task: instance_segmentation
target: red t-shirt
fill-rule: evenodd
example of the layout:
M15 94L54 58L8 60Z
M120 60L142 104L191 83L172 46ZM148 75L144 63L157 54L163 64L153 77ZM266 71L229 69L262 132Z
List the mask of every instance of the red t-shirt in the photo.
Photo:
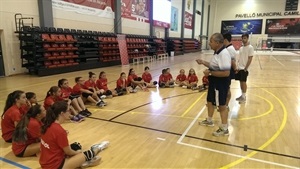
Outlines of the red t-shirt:
M168 75L162 74L159 76L159 83L163 82L164 83L168 82L170 80Z
M19 122L21 119L22 115L20 111L19 107L16 106L18 105L13 105L7 110L1 120L1 122L2 138L6 141L12 139L12 135L14 130L15 130L15 126L14 122Z
M202 82L204 85L208 85L209 83L208 76L203 76L202 81Z
M25 104L23 105L21 105L20 109L19 109L22 116L24 115L29 111L30 107L29 105Z
M152 77L150 73L143 73L142 78L146 83L150 83L152 79Z
M43 169L54 169L59 167L64 159L65 159L65 154L63 150L65 147L69 146L68 138L67 137L67 133L62 127L60 124L53 122L47 130L45 134L42 134L41 139L41 144L40 149L41 147L41 153L39 161L40 164Z
M86 86L88 88L96 88L96 83L94 81L88 80L86 82L85 80L84 86Z
M40 140L41 133L40 132L42 124L43 123L34 118L30 118L29 122L27 126L27 141L24 143L13 142L12 145L12 149L14 154L17 155L21 153L27 146L34 143L38 143Z
M116 88L119 89L123 89L127 87L128 83L129 82L125 79L119 78L116 83Z
M62 97L58 97L48 96L44 101L44 107L46 110L54 104L54 103L58 101L62 101L64 99Z
M168 76L168 80L169 80L173 79L172 75L169 73L166 75Z
M180 73L176 78L176 80L177 80L181 82L186 80L187 78L185 74L181 75Z
M87 87L84 85L76 84L73 88L73 94L78 95L79 95L83 92L80 91L80 89L87 89L88 91L88 87Z
M61 92L62 96L60 96L64 99L68 99L70 95L71 95L73 91L71 87L67 87L69 88L61 88Z
M128 83L128 84L132 84L132 80L133 82L135 78L138 78L138 76L134 74L130 75L129 75L127 79Z
M188 75L188 79L189 83L196 82L198 81L198 79L197 75L191 74L193 75Z
M106 91L108 90L107 81L107 79L105 78L101 78L96 81L96 85L98 89L102 89Z

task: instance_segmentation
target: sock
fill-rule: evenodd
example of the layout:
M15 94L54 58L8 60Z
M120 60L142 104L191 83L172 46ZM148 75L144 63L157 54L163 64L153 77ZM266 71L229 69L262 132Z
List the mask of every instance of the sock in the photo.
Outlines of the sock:
M228 124L223 124L221 125L223 130L227 130L228 128Z
M212 121L212 117L207 117L207 121L211 122Z
M95 157L95 155L93 151L92 150L88 150L83 152L85 156L86 161L90 161L91 159Z
M246 97L246 93L242 93L242 97L245 98Z

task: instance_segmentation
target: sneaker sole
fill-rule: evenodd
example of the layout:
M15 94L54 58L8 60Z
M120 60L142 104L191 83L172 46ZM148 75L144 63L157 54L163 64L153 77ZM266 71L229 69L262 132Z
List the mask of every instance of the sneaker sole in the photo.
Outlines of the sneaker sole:
M210 125L206 124L201 124L203 123L199 122L199 125L203 126L214 127L214 124Z

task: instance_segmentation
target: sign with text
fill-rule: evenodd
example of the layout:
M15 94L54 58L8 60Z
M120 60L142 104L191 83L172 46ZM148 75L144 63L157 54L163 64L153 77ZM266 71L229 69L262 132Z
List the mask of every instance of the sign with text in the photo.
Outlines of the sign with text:
M121 0L121 14L123 18L125 18L148 23L149 21L149 0Z
M256 13L258 12L248 13L239 13L235 14L235 18L254 18L271 17L275 17L279 16L277 17L286 16L300 16L300 12L298 11L286 11L284 12L260 12Z
M111 0L52 0L52 4L53 8L61 10L76 12L76 13L88 15L93 15L106 18L114 18L114 13L112 9L111 2Z
M184 27L188 29L193 29L192 21L193 15L186 11L185 12L185 16L184 20L185 22L184 23Z
M262 26L262 19L258 19L256 20L236 20L222 21L221 26L221 34L230 33L234 35L238 35L247 33L248 34L261 34Z
M286 0L285 9L285 11L291 11L298 10L298 0Z
M266 22L265 34L269 34L284 35L291 35L300 34L300 18L283 18L281 19L267 19Z

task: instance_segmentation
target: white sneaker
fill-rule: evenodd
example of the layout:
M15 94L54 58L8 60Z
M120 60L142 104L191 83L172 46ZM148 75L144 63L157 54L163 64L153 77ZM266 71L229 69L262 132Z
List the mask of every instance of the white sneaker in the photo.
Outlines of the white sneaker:
M182 86L182 88L187 89L187 86Z
M91 146L91 149L95 154L96 155L100 152L107 148L109 144L109 141L104 141L98 144L95 144Z
M101 95L100 97L101 99L105 99L106 97L106 95Z
M236 101L238 101L242 99L242 94L240 97L236 98Z
M101 157L99 156L95 156L94 158L88 161L84 162L81 166L81 168L85 168L94 166L98 165L101 159Z
M239 101L238 99L239 103L245 103L246 101L246 97L242 97Z

